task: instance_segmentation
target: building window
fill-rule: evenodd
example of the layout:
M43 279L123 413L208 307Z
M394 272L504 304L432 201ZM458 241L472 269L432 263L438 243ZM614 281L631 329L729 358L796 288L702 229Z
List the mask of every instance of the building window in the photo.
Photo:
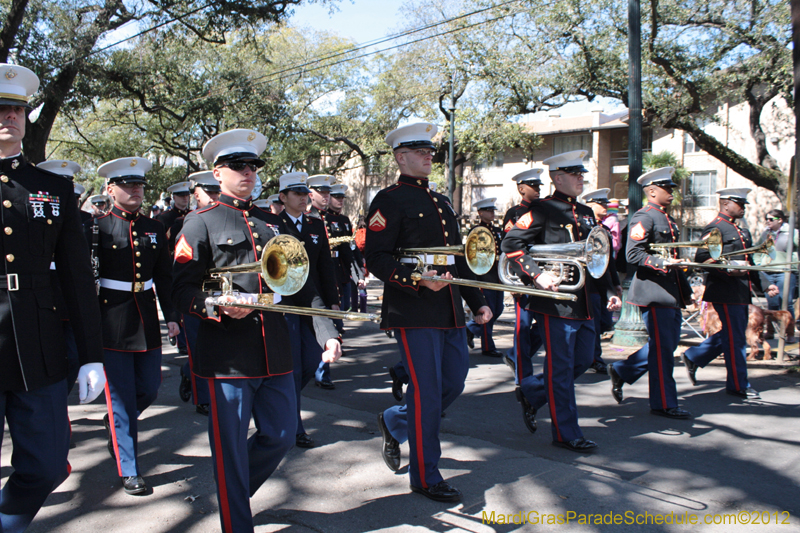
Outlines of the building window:
M688 133L684 133L684 153L686 154L699 152L700 150L695 143L694 139Z
M383 174L384 168L383 169L382 159L378 156L373 156L368 159L366 167L366 175L379 175Z
M592 146L593 146L591 133L584 135L576 135L555 137L553 140L553 155L576 150L586 150L588 154L584 161L587 161L592 158Z
M688 180L686 191L686 196L684 200L684 205L688 207L714 207L716 204L716 171L703 171L701 172L692 172Z
M498 168L502 168L504 164L504 153L499 153L491 160L482 160L475 166L475 170L485 170Z

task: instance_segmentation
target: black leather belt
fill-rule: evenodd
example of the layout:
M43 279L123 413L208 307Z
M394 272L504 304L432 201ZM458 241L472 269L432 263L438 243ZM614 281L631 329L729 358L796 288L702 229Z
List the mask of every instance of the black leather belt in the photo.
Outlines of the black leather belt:
M27 289L47 287L51 285L50 272L42 274L20 273L15 273L4 275L0 275L0 290L16 291L20 289Z

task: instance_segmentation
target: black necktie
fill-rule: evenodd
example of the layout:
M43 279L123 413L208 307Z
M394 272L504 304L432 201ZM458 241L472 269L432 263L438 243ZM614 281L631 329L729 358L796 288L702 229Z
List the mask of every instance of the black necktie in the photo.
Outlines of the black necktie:
M302 231L302 219L300 218L298 218L296 222L296 226L299 233L300 232Z

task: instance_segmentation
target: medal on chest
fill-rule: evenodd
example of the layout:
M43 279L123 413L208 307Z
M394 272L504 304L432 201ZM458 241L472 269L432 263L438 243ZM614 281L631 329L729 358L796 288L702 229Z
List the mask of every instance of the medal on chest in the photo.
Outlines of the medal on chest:
M318 240L319 236L315 234L309 234L310 238L311 237L313 244L318 244Z
M145 233L145 235L149 237L152 244L155 245L157 244L157 234L155 233Z
M60 215L60 199L56 196L52 196L47 192L39 191L35 194L29 194L29 202L33 211L33 218L46 218L45 211L45 204L49 205L52 216L57 217Z

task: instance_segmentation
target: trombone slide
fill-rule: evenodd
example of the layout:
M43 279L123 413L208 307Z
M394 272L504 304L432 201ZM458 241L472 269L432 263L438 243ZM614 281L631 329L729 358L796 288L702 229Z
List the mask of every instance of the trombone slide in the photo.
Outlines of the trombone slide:
M522 285L511 285L463 279L459 278L447 279L437 275L431 276L423 276L416 272L411 275L412 279L416 281L435 281L477 288L483 288L493 290L510 292L573 302L577 301L577 295L565 293L560 293L552 291L532 288Z
M259 311L279 312L307 316L319 316L332 319L340 319L356 321L368 321L380 323L380 315L373 313L363 313L314 308L295 306L286 306L273 303L273 294L258 294L257 302L248 302L240 295L232 294L210 297L206 298L205 303L208 306L216 306L258 310ZM233 302L227 300L223 300L223 296L232 296L238 300Z

